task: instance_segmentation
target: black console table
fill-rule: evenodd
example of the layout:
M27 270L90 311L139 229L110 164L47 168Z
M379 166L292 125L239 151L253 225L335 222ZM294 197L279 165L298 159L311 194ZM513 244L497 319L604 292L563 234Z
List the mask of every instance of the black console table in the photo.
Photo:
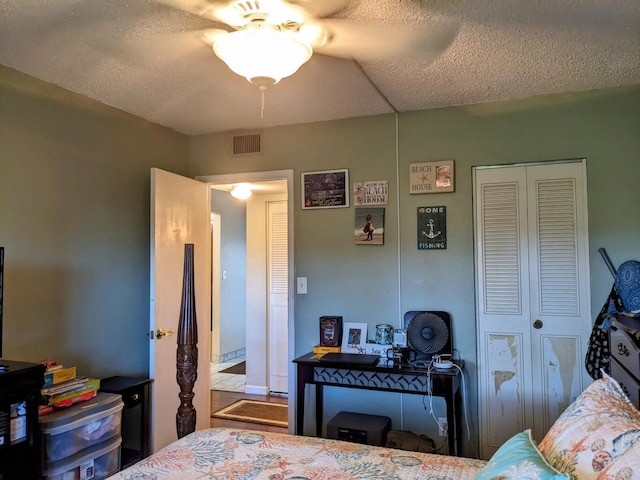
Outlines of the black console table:
M310 353L293 360L297 365L297 397L296 434L303 435L305 388L307 384L314 384L316 388L316 436L320 436L322 432L323 406L323 385L409 394L427 395L429 386L427 382L431 382L431 395L444 398L446 403L448 430L447 434L449 455L462 455L462 423L460 417L462 402L460 386L462 377L458 368L442 369L430 369L395 365L382 359L378 364L369 366L363 365L338 364L321 362ZM455 361L461 369L465 362Z

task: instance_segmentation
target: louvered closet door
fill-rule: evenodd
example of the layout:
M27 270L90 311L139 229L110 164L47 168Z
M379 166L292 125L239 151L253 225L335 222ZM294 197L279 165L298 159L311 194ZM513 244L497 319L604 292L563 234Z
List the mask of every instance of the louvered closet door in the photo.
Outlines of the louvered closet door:
M268 216L268 306L269 314L268 318L269 328L269 392L288 393L288 361L287 357L288 347L288 332L287 328L288 316L288 241L287 218L287 202L267 202Z
M583 162L482 169L475 170L476 267L478 340L478 369L481 425L481 456L488 459L501 444L516 433L530 427L536 439L540 440L557 417L580 393L588 380L583 364L584 352L591 326L587 232L585 167Z

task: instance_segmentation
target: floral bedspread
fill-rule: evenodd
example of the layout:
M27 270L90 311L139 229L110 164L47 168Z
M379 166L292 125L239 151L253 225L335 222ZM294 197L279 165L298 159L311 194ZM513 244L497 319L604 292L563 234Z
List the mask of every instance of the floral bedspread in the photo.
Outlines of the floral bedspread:
M256 479L275 480L347 480L355 479L378 480L472 480L486 462L467 458L412 452L311 437L225 428L215 428L195 432L175 442L142 461L111 477L112 480L199 479L234 480Z

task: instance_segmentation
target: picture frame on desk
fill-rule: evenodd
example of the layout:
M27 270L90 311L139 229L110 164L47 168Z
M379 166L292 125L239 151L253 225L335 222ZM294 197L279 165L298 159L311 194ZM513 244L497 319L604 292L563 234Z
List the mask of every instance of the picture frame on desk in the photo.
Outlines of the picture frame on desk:
M356 353L363 354L366 352L367 330L368 325L364 323L345 322L344 324L342 338L342 346L341 351L344 353Z

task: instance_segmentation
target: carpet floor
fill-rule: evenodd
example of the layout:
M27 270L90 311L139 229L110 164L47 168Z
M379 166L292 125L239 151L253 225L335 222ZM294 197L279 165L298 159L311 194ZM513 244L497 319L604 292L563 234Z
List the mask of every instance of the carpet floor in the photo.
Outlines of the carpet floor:
M288 424L288 407L286 404L274 403L252 400L242 399L213 413L211 416L215 418L220 418L252 423L286 427Z

